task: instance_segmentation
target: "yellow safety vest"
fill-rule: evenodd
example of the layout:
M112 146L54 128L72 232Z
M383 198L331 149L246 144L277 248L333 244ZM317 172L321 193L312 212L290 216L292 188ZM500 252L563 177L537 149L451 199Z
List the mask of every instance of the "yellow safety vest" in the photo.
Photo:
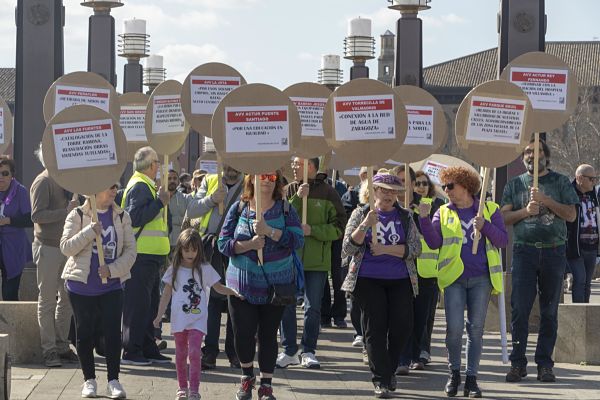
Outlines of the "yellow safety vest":
M140 254L163 255L168 255L170 251L170 245L168 233L168 225L163 216L163 212L159 212L152 221L145 224L137 240L137 252ZM157 197L155 183L146 175L136 171L130 179L124 192L121 203L121 207L125 207L128 191L136 184L141 182L147 185L155 200ZM139 233L140 227L133 227L134 234Z
M438 286L442 290L450 285L461 276L464 270L464 265L461 257L461 253L463 238L463 234L460 219L457 212L451 209L445 204L440 209L440 222L442 233L443 242L439 252L438 269ZM486 238L485 245L488 265L491 282L493 287L492 294L497 294L503 291L503 273L499 250L492 245L490 241ZM491 202L486 202L486 207L484 207L483 214L485 220L491 223L491 215L499 208L498 204Z
M420 238L422 250L421 255L417 259L417 271L419 276L423 278L436 278L438 275L438 270L437 266L439 249L430 249L423 237L421 236ZM425 204L432 204L433 199L424 197L419 201ZM418 209L414 210L419 215Z
M218 187L218 175L216 174L206 175L205 180L207 183L207 191L205 197L210 195L217 191ZM211 208L208 213L207 213L200 218L200 223L198 226L198 230L201 235L205 234L208 228L209 222L214 208Z

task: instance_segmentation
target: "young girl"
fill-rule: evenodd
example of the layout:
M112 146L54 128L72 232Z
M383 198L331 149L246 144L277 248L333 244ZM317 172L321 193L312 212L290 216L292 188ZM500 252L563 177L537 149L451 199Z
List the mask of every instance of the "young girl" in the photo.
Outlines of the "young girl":
M237 292L221 284L219 275L210 264L204 262L204 256L202 250L202 241L199 233L193 229L186 229L179 235L174 252L173 264L168 269L162 279L165 284L154 326L157 328L170 300L172 301L171 310L171 332L174 336L176 349L176 368L179 388L176 394L176 399L186 399L193 400L200 399L199 390L199 383L201 368L201 344L207 328L207 313L211 287L221 294L241 297ZM189 350L189 396L187 370L188 348Z

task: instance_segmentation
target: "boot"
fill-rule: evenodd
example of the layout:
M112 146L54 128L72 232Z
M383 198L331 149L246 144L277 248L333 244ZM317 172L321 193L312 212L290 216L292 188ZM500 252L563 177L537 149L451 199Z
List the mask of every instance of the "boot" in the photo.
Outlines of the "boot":
M461 383L460 371L458 370L452 370L450 374L449 375L447 383L445 387L445 392L448 397L454 397L457 395L458 389Z
M477 384L477 380L476 376L466 376L466 379L464 387L464 395L465 397L476 398L480 398L482 397L482 393Z

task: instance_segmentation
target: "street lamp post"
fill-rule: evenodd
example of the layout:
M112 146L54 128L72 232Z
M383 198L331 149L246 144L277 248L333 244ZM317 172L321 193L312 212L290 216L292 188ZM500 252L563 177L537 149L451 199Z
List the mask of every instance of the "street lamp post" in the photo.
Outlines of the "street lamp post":
M388 0L389 5L388 8L400 11L401 15L397 22L397 29L394 80L394 86L406 85L423 86L422 42L422 20L417 17L419 11L426 10L430 8L429 4L432 0Z
M143 92L143 69L140 63L140 59L148 56L149 46L149 35L146 34L146 21L141 19L124 20L124 33L119 36L120 40L119 47L119 56L126 58L127 62L124 67L123 93L132 92Z
M163 56L154 54L147 57L146 62L146 67L144 70L144 85L148 86L149 89L148 94L151 94L156 87L166 80L166 70L163 65Z
M342 70L340 68L340 55L323 55L322 58L321 67L318 71L318 83L326 86L330 89L333 90L342 84L343 74Z
M115 43L115 23L114 18L110 15L111 9L123 6L122 0L104 0L100 1L92 0L87 0L80 3L82 6L92 8L94 13L89 19L88 58L88 71L97 73L102 76L116 88L117 81L116 74Z
M375 50L375 41L371 34L371 20L359 17L349 21L348 28L348 34L344 41L344 58L352 60L353 64L350 71L350 80L369 77L369 70L366 65L366 61L374 58Z

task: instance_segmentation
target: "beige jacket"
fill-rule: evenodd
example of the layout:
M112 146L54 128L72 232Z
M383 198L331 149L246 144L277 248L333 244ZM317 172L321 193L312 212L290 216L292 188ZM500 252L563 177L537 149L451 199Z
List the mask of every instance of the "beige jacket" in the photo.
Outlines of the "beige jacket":
M81 218L76 208L67 215L60 243L61 252L68 258L62 274L62 279L86 283L89 275L92 253L92 246L95 239L95 234L91 227L91 208L88 200L80 208L84 214ZM131 277L130 270L134 263L137 255L136 241L133 233L130 215L113 202L113 222L117 237L117 257L114 262L108 265L112 278L119 278L122 283ZM119 215L123 212L122 221Z

